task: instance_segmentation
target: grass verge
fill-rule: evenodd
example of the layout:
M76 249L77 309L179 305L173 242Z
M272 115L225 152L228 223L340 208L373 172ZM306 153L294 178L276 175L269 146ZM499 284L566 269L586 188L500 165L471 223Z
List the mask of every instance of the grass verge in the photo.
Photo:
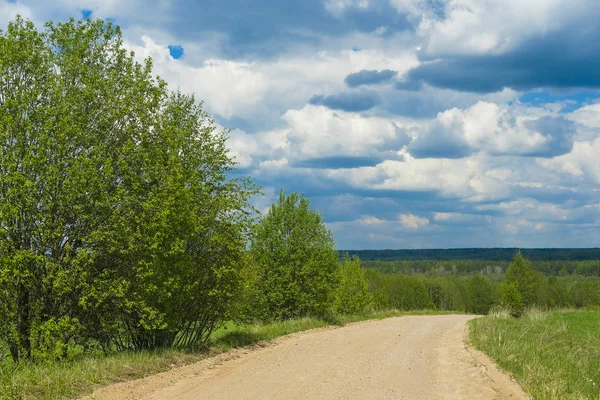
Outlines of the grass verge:
M240 325L229 323L213 333L208 344L199 348L191 349L168 349L153 351L120 353L104 357L84 357L71 362L42 364L22 364L15 367L11 364L0 365L0 400L27 400L31 399L48 400L72 398L91 393L95 387L141 378L177 367L193 363L233 348L247 346L258 342L271 340L288 334L331 325L342 325L359 321L411 315L438 315L444 313L432 311L401 312L393 310L361 315L343 316L329 322L312 318L307 318L266 324Z
M533 311L518 319L511 318L507 313L497 313L470 321L470 339L474 347L489 355L502 368L511 373L527 393L535 399L553 400L578 399L600 400L600 312L585 311L557 312L547 312Z

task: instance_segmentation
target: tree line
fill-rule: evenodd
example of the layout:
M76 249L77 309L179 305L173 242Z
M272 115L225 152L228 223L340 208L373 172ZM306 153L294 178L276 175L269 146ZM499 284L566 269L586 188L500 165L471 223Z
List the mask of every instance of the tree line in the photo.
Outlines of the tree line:
M553 276L547 277L534 269L532 263L520 253L516 253L513 260L502 274L487 275L480 272L474 272L470 274L447 274L415 273L405 274L401 272L386 273L374 268L366 268L366 276L373 299L374 309L387 309L392 308L404 310L434 309L442 311L454 311L481 314L486 314L494 307L503 307L516 310L514 314L521 314L525 308L534 306L542 308L583 308L600 306L600 279L594 277L572 276Z
M507 248L463 248L461 249L429 249L365 250L340 250L340 254L347 252L352 256L356 255L364 261L418 261L422 260L441 261L466 260L478 260L501 261L510 262L517 251L521 251L524 257L532 261L573 261L600 260L600 248L582 248L578 249L566 248L535 248L529 249Z
M474 274L493 275L504 274L512 261L476 260L467 260L440 261L432 260L395 260L391 261L377 260L363 260L363 265L367 268L375 269L383 273L391 274L400 273L407 275L418 274L425 274L429 276L468 275ZM600 260L573 261L569 260L551 260L549 261L531 261L532 268L546 276L556 276L563 277L567 276L600 277Z

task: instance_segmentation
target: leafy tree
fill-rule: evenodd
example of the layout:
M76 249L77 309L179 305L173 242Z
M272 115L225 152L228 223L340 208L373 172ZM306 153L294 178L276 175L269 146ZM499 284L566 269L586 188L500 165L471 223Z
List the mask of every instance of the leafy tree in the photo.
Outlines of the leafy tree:
M542 275L533 269L530 261L522 256L521 252L517 252L514 257L513 261L507 270L505 278L507 283L513 284L521 296L525 307L543 303L542 299L544 287L544 280Z
M578 308L590 306L596 306L600 305L600 281L587 280L583 280L576 283L571 289L573 304Z
M572 302L569 295L569 291L567 285L560 281L555 277L551 277L548 279L547 290L547 305L552 308L557 307L568 307L572 305Z
M472 277L469 281L469 311L478 314L486 315L494 304L493 286L478 274Z
M468 296L469 292L463 280L455 277L447 277L443 278L428 278L425 282L429 292L429 296L434 306L434 308L438 310L467 311L469 300Z
M262 319L287 319L304 316L325 316L331 307L334 299L334 291L338 277L338 255L334 247L333 237L326 227L322 217L317 211L309 209L309 200L295 193L288 195L281 189L277 203L272 205L268 213L256 227L251 246L251 252L259 270L256 289L259 294L259 303L256 307Z
M364 312L370 301L370 296L364 270L358 257L354 256L351 260L346 253L341 263L339 283L335 291L335 300L334 307L335 311L341 314L355 314Z
M369 285L373 293L375 305L378 309L420 310L423 309L436 308L431 299L424 278L400 275L389 275L370 272L368 276L369 280Z
M227 132L217 132L213 122L191 96L168 92L166 82L152 76L151 59L140 64L123 47L120 29L102 21L48 23L42 33L30 22L17 18L0 37L0 339L7 343L14 360L65 356L69 346L75 343L99 343L105 350L164 346L204 340L228 313L239 288L239 267L249 226L248 197L256 191L249 180L228 180L226 174L234 165L225 147Z
M524 306L523 299L515 283L505 282L502 287L502 293L501 302L502 306L506 308L510 313L513 317L518 318L522 316L524 312Z

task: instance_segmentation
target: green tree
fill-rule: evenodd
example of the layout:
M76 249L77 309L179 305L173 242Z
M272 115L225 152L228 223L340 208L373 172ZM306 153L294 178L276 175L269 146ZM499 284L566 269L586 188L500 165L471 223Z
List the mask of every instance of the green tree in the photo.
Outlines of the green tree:
M548 277L547 292L547 305L552 308L559 307L568 307L572 305L572 302L569 295L569 291L567 285L556 277Z
M573 300L573 304L578 308L590 306L600 306L600 281L596 281L587 279L577 282L571 289L571 295Z
M468 311L478 314L486 315L494 304L494 291L492 285L478 274L475 274L469 281L468 287L469 289L469 302Z
M373 294L375 306L379 309L419 310L435 308L424 279L420 277L406 276L399 274L392 275L386 274L380 274L375 271L371 271L368 275L370 289Z
M42 33L30 22L17 18L0 37L0 340L6 342L15 361L25 358L63 357L73 343L85 343L92 339L107 349L156 347L204 340L228 314L239 287L239 261L242 256L250 223L247 199L256 191L249 180L229 180L226 173L235 165L226 148L227 132L217 132L213 122L191 96L168 92L166 82L152 76L151 59L140 64L124 49L119 28L99 20L48 24Z
M513 317L517 318L521 317L524 312L524 306L523 299L515 283L511 283L505 282L502 286L502 291L501 302L502 306L506 308L510 313Z
M341 314L355 314L364 312L371 300L365 275L360 259L355 255L351 260L347 253L346 253L341 263L339 283L335 291L335 298L334 307L335 311Z
M544 303L543 294L544 296L544 284L545 282L542 274L533 269L530 261L522 256L520 251L515 254L512 262L506 272L505 281L510 284L513 284L521 296L525 307Z
M255 307L263 319L286 319L304 316L325 316L332 305L338 277L338 255L334 247L333 237L326 227L321 214L309 208L309 200L295 193L288 195L282 189L276 204L272 205L267 215L257 224L251 244L251 252L258 269L257 289L259 302Z

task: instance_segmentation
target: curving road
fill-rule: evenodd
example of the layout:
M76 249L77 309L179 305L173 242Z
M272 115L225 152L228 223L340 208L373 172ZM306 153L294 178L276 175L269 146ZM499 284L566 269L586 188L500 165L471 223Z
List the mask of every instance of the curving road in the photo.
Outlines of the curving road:
M440 316L411 316L359 323L335 329L321 329L288 336L266 347L253 350L238 350L191 365L136 381L112 386L97 391L90 397L101 400L132 399L186 399L190 400L281 399L409 399L413 400L450 399L526 399L518 385L497 370L486 356L465 346L466 322L473 317L461 315Z

